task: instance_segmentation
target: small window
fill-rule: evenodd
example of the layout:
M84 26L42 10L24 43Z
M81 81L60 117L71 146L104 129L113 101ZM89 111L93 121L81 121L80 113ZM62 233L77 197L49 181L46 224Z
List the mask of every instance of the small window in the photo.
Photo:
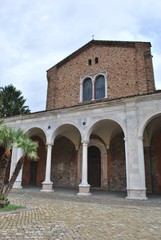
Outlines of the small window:
M95 58L95 62L97 65L98 61L98 57Z
M91 65L92 64L92 60L90 58L88 61L88 65Z
M90 78L86 78L83 83L83 101L90 101L92 98L92 82Z
M95 99L100 99L105 97L105 80L104 76L101 75L97 77L95 83Z

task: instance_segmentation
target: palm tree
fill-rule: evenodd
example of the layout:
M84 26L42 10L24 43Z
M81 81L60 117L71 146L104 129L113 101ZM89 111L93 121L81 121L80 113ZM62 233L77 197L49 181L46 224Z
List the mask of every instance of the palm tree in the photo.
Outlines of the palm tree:
M0 129L0 145L4 147L5 151L0 160L0 195L5 196L7 196L13 185L24 162L25 158L25 156L27 156L32 159L36 160L38 159L37 150L38 144L30 139L29 139L28 135L21 130L20 129L16 130L12 129L12 128L5 125L1 124L2 125ZM11 157L11 150L13 146L24 149L24 153L22 157L18 161L13 174L10 180L6 189L4 189L4 183L5 175L8 164Z
M37 150L38 146L37 142L35 142L28 138L28 137L25 133L23 137L24 138L19 139L18 144L17 146L23 149L24 153L20 159L18 161L16 165L15 169L7 186L4 190L3 193L4 196L7 197L9 193L12 188L15 181L24 163L26 157L33 160L38 160Z
M4 87L0 87L0 111L1 117L6 117L18 115L23 114L30 113L29 107L28 106L24 106L26 99L22 96L22 92L21 91L16 89L13 85L10 84L10 85Z
M1 129L0 130L0 144L5 150L5 151L0 160L0 194L2 194L4 185L5 176L6 170L8 166L11 156L11 150L13 146L16 142L16 139L18 139L22 133L22 131L21 130L17 130L17 131L12 129L12 128L5 126L7 125L2 125Z

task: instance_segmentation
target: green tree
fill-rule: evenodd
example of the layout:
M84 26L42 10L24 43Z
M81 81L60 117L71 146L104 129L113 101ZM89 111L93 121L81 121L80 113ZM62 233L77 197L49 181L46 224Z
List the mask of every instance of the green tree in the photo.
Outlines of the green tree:
M0 199L7 198L7 196L12 188L13 185L24 163L25 157L35 160L39 159L38 158L37 152L38 144L29 138L28 135L21 130L20 129L16 130L12 129L12 128L2 124L1 120L0 122L1 125L0 130L0 146L4 146L5 151L1 158L0 159ZM4 183L6 171L11 157L11 149L15 146L18 148L22 148L24 152L22 156L18 161L15 167L15 169L7 186L5 188Z
M26 101L22 95L22 93L21 91L16 89L12 84L9 85L4 87L0 87L0 117L8 117L23 114L30 113L30 111L29 107L24 105Z
M14 184L15 181L23 165L26 158L29 159L36 160L38 159L37 150L38 146L37 142L35 142L28 138L29 137L25 134L23 134L22 138L21 138L17 141L18 145L17 146L23 149L24 152L22 156L18 161L15 168L10 180L6 188L4 189L3 190L3 194L6 198L7 197Z
M4 185L4 182L6 170L8 166L11 156L11 150L13 146L16 141L17 138L19 138L19 133L21 136L21 131L16 131L11 128L10 128L5 125L3 125L0 130L0 145L5 149L4 153L1 158L0 161L0 194L2 194Z

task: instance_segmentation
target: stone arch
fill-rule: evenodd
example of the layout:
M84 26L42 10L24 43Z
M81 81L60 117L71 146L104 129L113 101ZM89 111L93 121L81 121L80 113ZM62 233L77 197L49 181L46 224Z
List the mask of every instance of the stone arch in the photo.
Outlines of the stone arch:
M55 140L54 144L52 148L51 167L51 180L53 183L55 187L76 187L77 185L76 175L77 157L77 151L74 144L73 143L70 139L64 136L58 136Z
M97 121L92 125L87 133L87 140L89 137L89 144L92 139L97 139L102 142L102 143L105 147L107 153L106 153L104 162L105 166L105 170L101 177L101 186L102 188L110 190L110 189L115 190L125 191L126 187L126 159L125 148L125 144L124 140L126 131L125 132L125 127L122 123L122 126L112 118L110 119L104 119ZM123 175L123 179L122 184L121 184L117 187L118 181L119 183L119 177ZM118 176L116 176L115 171L113 170L117 169ZM115 138L117 142L113 141L111 146L111 141ZM114 153L113 151L114 147L117 151ZM119 164L121 164L121 168L119 171Z
M139 124L138 135L140 137L142 137L145 129L149 122L150 122L155 118L161 116L161 112L158 112L158 111L154 113L151 113L147 115L146 116L143 120L142 118L139 123L141 124Z
M77 157L77 151L80 145L81 136L80 132L78 128L75 124L67 123L63 124L61 124L55 128L55 129L51 137L51 143L54 143L52 149L51 171L51 178L55 186L60 187L76 187L77 185L76 175Z
M48 138L48 142L52 143L53 144L55 140L55 138L59 136L60 135L62 135L66 137L72 141L75 146L76 149L78 149L80 144L80 139L82 138L81 133L77 125L73 123L63 123L65 124L60 124L60 125L56 127L50 138Z
M89 141L90 137L90 135L94 132L96 132L98 134L104 136L100 138L102 138L105 144L107 149L109 148L109 144L110 140L117 132L122 132L123 130L124 136L125 138L126 136L126 128L124 124L119 120L116 117L115 120L112 116L112 118L104 119L100 119L92 123L92 124L86 132L86 138L85 140ZM105 131L106 128L106 133ZM107 133L108 131L108 135Z
M32 140L38 142L38 148L37 150L39 158L38 161L34 161L27 159L26 160L23 167L22 180L22 184L25 185L36 185L40 186L44 180L45 179L45 175L46 157L46 136L44 132L41 128L35 127L27 129L27 133Z
M31 127L25 130L25 131L29 136L29 137L37 135L38 136L43 140L44 144L46 144L47 139L47 135L45 131L43 131L45 130L39 127L32 127L31 129Z
M143 139L143 145L145 173L145 178L147 193L161 193L161 149L161 113L156 112L158 113L154 114L150 114L145 118L143 123L142 124L139 129L138 135Z

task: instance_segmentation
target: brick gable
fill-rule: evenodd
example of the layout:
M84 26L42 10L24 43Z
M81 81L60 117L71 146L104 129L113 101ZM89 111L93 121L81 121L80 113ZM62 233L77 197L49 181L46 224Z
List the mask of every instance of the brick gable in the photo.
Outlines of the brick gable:
M143 94L153 92L155 91L152 60L150 49L151 45L147 42L131 42L109 41L99 41L93 40L88 43L51 68L47 72L48 86L46 106L47 110L51 109L67 107L79 104L80 102L80 77L91 76L104 72L107 77L107 97L108 99L124 97L139 94ZM95 62L97 57L98 63ZM89 66L89 59L91 63Z

